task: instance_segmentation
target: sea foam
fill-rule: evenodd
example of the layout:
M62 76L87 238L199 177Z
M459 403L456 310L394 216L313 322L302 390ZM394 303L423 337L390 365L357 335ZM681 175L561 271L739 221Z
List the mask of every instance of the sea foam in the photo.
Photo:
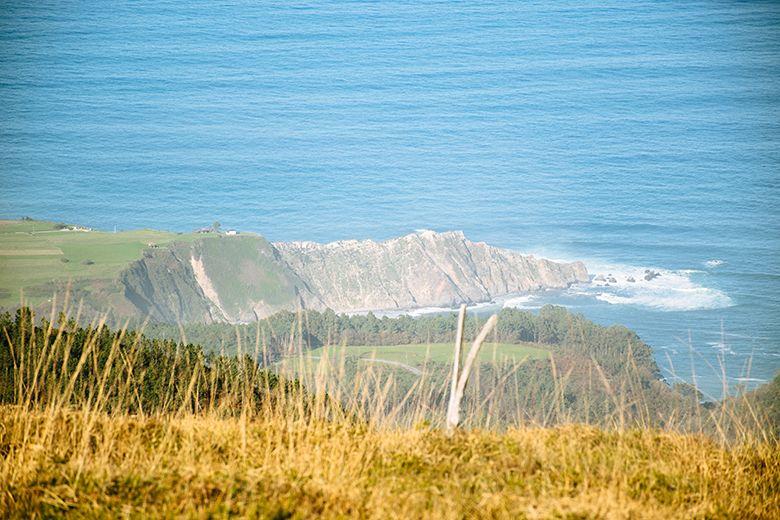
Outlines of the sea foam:
M599 300L612 304L634 305L667 311L685 311L724 308L734 305L732 299L720 290L702 285L691 279L698 272L694 270L678 270L612 265L587 264L590 271L596 273L590 283L580 285L580 294L589 294ZM599 275L603 275L603 282Z
M529 309L533 309L540 306L537 304L533 303L536 298L536 296L532 294L528 294L524 295L511 297L506 299L501 302L503 308Z

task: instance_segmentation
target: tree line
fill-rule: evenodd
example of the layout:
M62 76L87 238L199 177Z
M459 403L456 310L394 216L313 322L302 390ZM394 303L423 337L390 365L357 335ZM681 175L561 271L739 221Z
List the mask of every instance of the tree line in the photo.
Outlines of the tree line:
M135 331L113 331L101 324L82 326L62 315L53 323L35 316L32 310L25 307L17 310L14 315L7 312L0 315L0 403L31 405L70 405L90 403L108 411L116 409L129 413L157 414L181 410L217 410L227 413L235 413L235 403L250 401L258 405L281 382L274 374L264 370L249 356L229 356L205 351L200 345L165 339L147 337ZM295 383L285 382L292 389Z
M337 314L331 310L319 311L306 310L298 312L283 311L252 324L188 324L181 326L166 324L149 324L143 329L145 334L155 338L180 340L185 337L187 341L203 345L210 351L231 353L257 350L260 356L265 354L267 362L272 362L283 356L327 345L392 345L453 342L457 314L449 313L421 316L378 317L372 313L361 315ZM574 353L597 360L607 373L616 373L623 369L629 349L635 364L650 376L658 377L660 371L653 357L651 348L632 331L622 326L604 327L591 322L580 314L575 314L562 307L547 305L535 313L509 308L500 310L498 324L489 341L507 343L534 342L558 353ZM466 324L465 337L474 337L481 325L480 317L471 315Z

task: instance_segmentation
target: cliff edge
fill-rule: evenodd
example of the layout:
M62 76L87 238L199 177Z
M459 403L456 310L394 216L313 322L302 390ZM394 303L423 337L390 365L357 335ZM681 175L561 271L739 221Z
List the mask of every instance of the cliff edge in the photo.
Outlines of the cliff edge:
M503 295L552 288L564 288L571 284L588 280L587 270L581 262L561 263L470 241L460 232L421 231L382 242L349 240L323 244L311 242L270 243L256 235L225 236L211 235L190 243L176 243L167 248L147 252L142 259L132 264L119 278L127 304L134 307L137 315L165 322L246 322L262 318L284 309L308 308L320 310L328 308L340 313L406 309L484 302Z
M583 262L560 263L524 255L508 250L470 241L459 231L443 232L419 231L408 235L382 242L349 240L323 244L308 242L274 243L285 262L301 277L324 304L337 311L350 312L372 310L404 309L431 306L445 306L489 301L497 296L549 288L564 288L573 283L588 281L588 274Z

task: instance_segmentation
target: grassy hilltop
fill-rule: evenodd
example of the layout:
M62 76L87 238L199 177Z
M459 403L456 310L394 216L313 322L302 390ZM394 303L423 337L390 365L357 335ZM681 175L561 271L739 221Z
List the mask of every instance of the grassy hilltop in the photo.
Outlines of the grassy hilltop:
M775 518L779 508L780 459L777 447L764 444L727 448L700 437L653 431L608 432L583 425L548 429L526 428L504 432L470 431L451 438L427 428L390 431L295 415L296 402L288 402L283 410L267 410L246 418L223 418L186 413L159 417L110 416L100 411L21 414L9 408L0 409L0 422L5 428L3 447L11 453L0 465L0 510L11 516L113 516L156 517L192 516L205 517L235 515L264 518L467 518Z
M343 350L345 355L366 360L374 359L401 363L411 366L421 366L426 363L443 364L448 365L452 362L453 354L453 346L448 343L432 343L428 344L382 345L373 345L340 347L320 347L309 352L311 357L318 358L326 354L336 358L341 355ZM485 343L479 354L478 360L486 362L517 362L527 359L547 359L551 353L536 344Z
M478 402L465 407L467 428L448 438L440 429L442 410L428 401L424 383L417 384L401 406L387 402L394 380L365 377L345 399L340 385L321 370L306 388L271 374L247 356L229 357L205 353L200 347L97 327L85 329L70 321L35 326L29 314L0 317L0 486L0 516L14 518L74 516L79 517L219 517L231 515L265 518L465 518L776 518L780 507L780 449L772 436L743 426L734 400L699 412L701 420L714 419L722 433L737 426L736 438L645 427L618 419L598 427L584 423L545 427L530 423L499 429L477 414ZM545 397L554 411L561 396L551 390ZM502 400L505 389L490 396Z
M193 241L197 236L193 234L180 234L151 230L124 231L113 233L91 230L69 230L65 225L47 221L25 220L0 220L0 306L10 307L19 304L20 290L24 289L26 298L32 305L48 300L53 294L52 281L112 281L132 262L141 258L145 249L151 245L164 246L176 241Z
M276 260L272 246L262 237L250 233L237 236L215 233L175 233L151 230L139 230L111 233L46 221L24 220L18 221L2 220L0 224L0 307L13 308L19 305L23 290L25 303L43 309L55 293L60 296L69 291L73 300L81 302L87 314L94 316L110 308L114 324L129 318L139 324L146 318L166 322L250 321L281 308L296 307L299 282L294 274ZM202 273L216 294L205 295L190 258L200 258Z

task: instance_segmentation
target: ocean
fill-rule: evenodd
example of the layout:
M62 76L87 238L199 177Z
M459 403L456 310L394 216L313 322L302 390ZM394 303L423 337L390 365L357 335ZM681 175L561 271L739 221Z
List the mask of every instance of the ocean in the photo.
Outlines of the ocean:
M617 280L507 300L503 305L534 309L546 303L563 304L600 323L628 325L653 347L666 378L695 382L707 396L768 381L780 367L780 4L773 2L511 2L145 2L7 2L0 9L0 217L62 220L108 230L144 227L185 231L220 221L223 226L260 233L272 240L386 239L418 229L463 230L470 239L558 259L582 259L592 273ZM657 270L662 276L645 282L644 269Z

